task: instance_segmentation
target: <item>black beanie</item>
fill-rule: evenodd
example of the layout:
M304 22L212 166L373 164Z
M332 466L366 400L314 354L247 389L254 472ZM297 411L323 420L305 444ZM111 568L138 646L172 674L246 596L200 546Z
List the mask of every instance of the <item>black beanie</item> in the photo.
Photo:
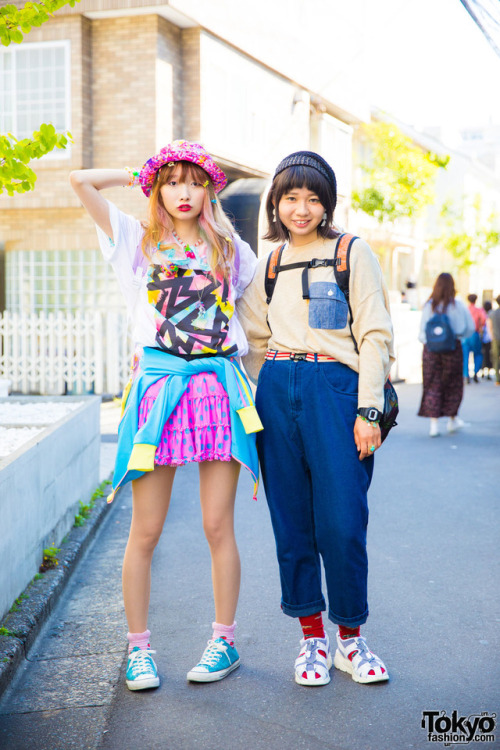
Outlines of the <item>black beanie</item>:
M330 165L317 153L308 151L299 151L291 154L283 159L277 167L273 179L280 173L289 167L296 166L307 166L315 169L323 175L328 182L333 195L334 203L334 208L337 201L337 186L335 174Z

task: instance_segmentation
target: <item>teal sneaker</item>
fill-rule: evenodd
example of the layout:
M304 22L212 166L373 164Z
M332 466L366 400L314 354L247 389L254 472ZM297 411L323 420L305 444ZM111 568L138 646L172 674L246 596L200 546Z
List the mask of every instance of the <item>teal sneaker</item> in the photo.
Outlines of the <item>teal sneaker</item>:
M150 649L142 649L136 646L132 650L129 654L126 673L126 682L128 689L132 691L158 687L160 683L156 666L151 654L155 652Z
M223 638L218 638L209 641L200 661L187 675L188 681L201 682L210 682L222 679L241 664L238 651Z

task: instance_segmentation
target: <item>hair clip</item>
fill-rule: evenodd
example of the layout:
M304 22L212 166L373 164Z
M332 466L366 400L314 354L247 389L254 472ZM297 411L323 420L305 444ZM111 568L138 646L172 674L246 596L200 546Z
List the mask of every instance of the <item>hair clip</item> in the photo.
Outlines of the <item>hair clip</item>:
M209 180L207 180L204 184L203 182L203 186L204 188L208 187L209 183Z
M171 161L172 162L168 162L167 165L168 167L172 167L175 166L175 162Z
M232 238L231 238L228 236L227 235L224 239L229 243L232 243Z
M216 204L217 204L217 200L215 199L211 199L211 203Z
M128 167L124 167L124 171L126 171L129 176L129 182L127 186L128 187L133 187L137 185L140 185L140 182L139 171L131 169L131 168L127 166Z

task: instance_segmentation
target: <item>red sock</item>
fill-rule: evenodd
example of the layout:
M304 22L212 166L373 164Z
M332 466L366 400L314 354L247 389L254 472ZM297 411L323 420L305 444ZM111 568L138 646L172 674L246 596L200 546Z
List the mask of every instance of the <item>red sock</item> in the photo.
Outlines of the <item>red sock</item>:
M306 617L300 617L299 619L303 632L304 638L325 638L325 633L322 618L322 612L317 613Z
M360 626L356 627L339 625L339 634L342 640L360 636Z

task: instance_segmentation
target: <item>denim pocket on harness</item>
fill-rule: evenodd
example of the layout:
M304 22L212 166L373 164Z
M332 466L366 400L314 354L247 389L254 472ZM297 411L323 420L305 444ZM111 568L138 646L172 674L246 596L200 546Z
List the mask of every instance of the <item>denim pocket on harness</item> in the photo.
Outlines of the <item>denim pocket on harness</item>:
M309 289L310 300L309 307L309 324L312 328L319 329L333 329L337 330L344 329L348 321L348 306L344 295L336 283L319 281L311 283Z

